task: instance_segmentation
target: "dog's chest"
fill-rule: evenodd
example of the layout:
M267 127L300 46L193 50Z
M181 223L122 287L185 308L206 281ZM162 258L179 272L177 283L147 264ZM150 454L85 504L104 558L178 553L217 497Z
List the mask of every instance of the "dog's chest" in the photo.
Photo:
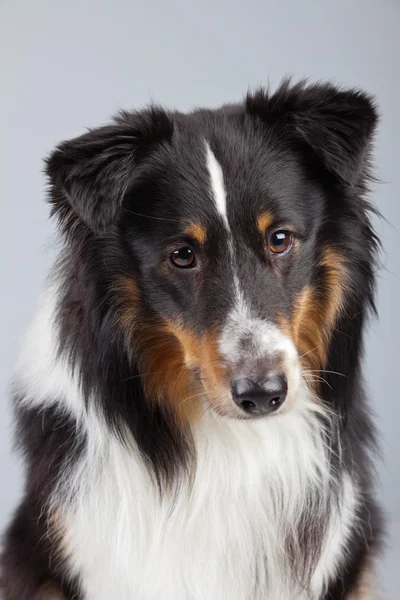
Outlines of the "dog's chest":
M316 599L340 559L353 509L353 492L347 491L346 510L335 517L337 530L328 530L308 591L304 592L292 576L288 559L288 538L295 546L298 541L293 535L310 503L314 502L313 510L319 510L316 470L321 469L321 455L317 456L316 440L303 437L303 449L299 451L296 436L279 435L279 430L270 432L271 439L267 443L256 428L251 432L231 426L229 431L219 430L215 444L199 438L196 474L191 486L183 483L173 495L167 494L161 499L140 457L110 439L98 454L89 452L75 479L75 508L66 510L66 540L71 570L80 577L85 600L160 600L290 600ZM338 516L342 524L338 535Z

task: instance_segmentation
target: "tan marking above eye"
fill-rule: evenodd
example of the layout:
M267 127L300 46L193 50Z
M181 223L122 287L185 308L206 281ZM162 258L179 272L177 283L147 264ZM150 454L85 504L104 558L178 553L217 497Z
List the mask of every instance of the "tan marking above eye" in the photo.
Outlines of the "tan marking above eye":
M261 234L262 235L264 236L267 230L270 228L274 221L274 218L272 214L267 211L264 211L258 215L257 220L257 228Z
M202 224L193 222L189 224L186 228L184 233L189 237L193 238L199 245L204 245L206 241L207 235L206 228Z

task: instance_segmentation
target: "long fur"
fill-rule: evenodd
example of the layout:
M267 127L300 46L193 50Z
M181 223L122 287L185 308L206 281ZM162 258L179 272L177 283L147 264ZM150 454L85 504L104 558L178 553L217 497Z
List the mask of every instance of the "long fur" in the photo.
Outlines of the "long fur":
M263 89L247 97L246 103L183 115L154 108L138 113L121 113L112 124L60 145L47 160L52 212L65 242L25 341L13 385L18 442L27 464L25 496L6 534L2 560L5 600L50 599L50 593L77 600L203 600L349 600L360 586L380 541L381 519L373 494L372 457L375 450L375 434L366 401L361 374L362 338L368 311L374 308L374 276L378 244L370 223L371 208L367 201L371 143L377 117L373 101L362 92L286 81L273 95ZM231 399L230 378L275 368L284 369L290 384L283 410L262 419L243 418ZM200 262L191 273L172 269L168 257L174 242L188 238ZM283 258L269 257L267 245L272 226L297 228L292 250Z

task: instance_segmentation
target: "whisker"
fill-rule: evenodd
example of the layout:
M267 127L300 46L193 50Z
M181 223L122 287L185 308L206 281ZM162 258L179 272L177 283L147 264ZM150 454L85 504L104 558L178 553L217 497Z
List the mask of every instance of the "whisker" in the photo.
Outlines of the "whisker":
M308 378L308 380L305 376L304 379L306 381L321 381L325 383L331 390L333 389L332 387L324 378L317 376L314 375L314 378Z
M303 370L304 373L318 373L316 372L324 373L335 374L343 377L348 378L348 376L342 373L334 371L324 370Z
M164 373L177 372L177 368L172 368L170 369L157 371L155 372L142 373L137 375L135 375L122 379L121 382L124 382L132 379L144 377L152 375ZM183 373L183 369L182 370L181 368L179 372Z
M185 398L184 400L180 402L178 406L180 406L186 402L192 399L202 396L206 396L206 392L200 392L202 393L195 394Z
M199 421L203 419L204 416L208 413L212 411L212 406L210 405L206 407L203 413L199 419Z
M175 372L173 373L182 374L185 372L183 367L178 370L176 369L178 368L170 368L172 369L167 369L153 372L143 373L135 375L130 376L121 380L121 382L124 382L129 380L148 376L157 374ZM220 362L219 358L214 360L203 363L205 366L209 366Z
M172 219L161 217L157 217L140 213L131 210L127 210L125 211L133 215L150 219L171 222L180 224L180 221L176 219Z
M312 352L320 348L320 346L318 346L314 348L299 356L300 359Z

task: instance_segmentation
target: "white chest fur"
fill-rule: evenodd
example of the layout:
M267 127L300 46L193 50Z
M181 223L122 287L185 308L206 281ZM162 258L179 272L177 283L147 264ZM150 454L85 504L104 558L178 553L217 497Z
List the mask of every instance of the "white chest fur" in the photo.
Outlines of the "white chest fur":
M122 446L95 413L87 414L79 385L66 362L57 357L57 330L53 321L57 293L49 287L43 298L40 309L25 342L19 369L19 383L23 404L40 409L53 403L76 419L88 439L85 454L63 480L62 487L54 497L57 513L63 520L65 541L71 573L79 575L86 600L318 600L324 587L334 573L344 553L344 545L354 518L357 502L356 490L349 477L344 477L341 501L330 508L328 459L316 415L319 407L309 398L306 388L296 400L295 408L286 414L255 422L241 422L206 414L194 431L197 459L195 475L190 487L183 483L174 496L161 498L133 441L130 447ZM296 531L299 520L307 511L320 511L329 522L321 555L307 590L302 589L289 575L284 540Z
M122 446L92 418L89 432L90 440L87 453L75 473L73 484L69 489L73 507L65 506L66 545L69 550L71 571L80 575L86 600L228 600L272 600L317 599L339 563L356 505L355 490L348 479L344 485L341 508L332 515L321 557L307 591L298 586L289 575L283 540L295 529L301 514L306 510L313 490L319 490L320 503L312 505L315 510L328 511L324 490L328 476L323 444L312 411L303 410L260 422L235 422L210 415L201 421L195 432L198 461L192 488L184 483L173 497L160 497L137 450Z

